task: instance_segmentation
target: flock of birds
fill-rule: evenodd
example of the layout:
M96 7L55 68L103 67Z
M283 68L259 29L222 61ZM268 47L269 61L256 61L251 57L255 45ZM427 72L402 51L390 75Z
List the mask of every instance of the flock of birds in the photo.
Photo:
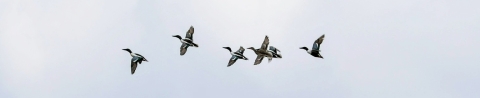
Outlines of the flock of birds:
M253 50L257 57L255 60L254 65L258 65L262 62L263 58L267 57L269 62L274 58L282 58L282 56L279 49L272 46L269 47L269 40L268 35L267 37L266 35L261 47L258 50L253 47L246 48ZM186 52L189 46L190 47L198 47L198 44L194 43L193 38L194 31L194 27L192 25L189 30L187 32L185 38L183 38L179 35L173 35L173 37L175 37L179 39L182 44L180 48L180 55L183 56ZM243 55L243 54L245 50L241 45L240 48L236 51L231 51L233 50L229 47L223 47L223 48L228 50L232 56L229 61L229 62L227 66L228 67L232 66L238 59L248 60L248 58ZM126 48L127 49L121 49L129 52L132 57L131 62L131 74L133 75L138 65L142 63L143 61L148 62L148 60L143 56L137 53L133 53L130 49ZM313 48L309 50L307 47L300 47L300 49L302 49L306 50L308 54L312 55L314 57L320 58L324 59L323 58L320 54L320 44L323 42L325 35L323 35L314 41Z

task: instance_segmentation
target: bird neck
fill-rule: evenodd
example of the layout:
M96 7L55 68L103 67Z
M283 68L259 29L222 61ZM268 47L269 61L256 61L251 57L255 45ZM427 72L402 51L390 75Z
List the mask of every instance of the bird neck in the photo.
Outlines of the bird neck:
M182 37L180 36L173 36L179 39L180 40L182 40Z
M304 47L302 48L300 48L305 50L308 51L308 48Z

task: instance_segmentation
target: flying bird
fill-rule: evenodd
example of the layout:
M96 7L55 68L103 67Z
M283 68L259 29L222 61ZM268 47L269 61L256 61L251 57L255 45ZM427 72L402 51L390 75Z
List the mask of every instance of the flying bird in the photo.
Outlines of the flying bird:
M148 60L144 57L141 55L137 53L131 53L133 52L129 49L128 48L124 49L121 49L126 51L129 52L132 57L131 62L131 72L132 76L134 74L137 67L137 65L142 63L142 61L148 62Z
M259 49L255 49L254 47L250 47L246 49L250 49L254 51L257 55L257 57L255 61L254 65L257 65L261 63L264 57L267 57L270 63L271 59L272 61L273 55L271 51L270 53L267 49L269 43L269 39L268 36L265 36L264 43L263 41L261 48Z
M280 51L279 49L272 46L269 47L269 52L271 52L273 56L273 58L282 58L282 54L281 56Z
M310 50L306 47L300 47L300 49L303 49L307 51L307 53L313 56L318 58L322 58L323 60L323 58L320 54L320 49L319 51L320 46L324 39L325 35L324 33L323 35L316 40L315 41L311 50Z
M235 52L232 52L231 48L229 47L222 47L230 51L230 53L232 56L230 59L228 64L227 67L229 67L235 63L238 59L242 59L247 60L249 59L243 55L243 54L245 50L241 45L240 48L240 49Z
M180 48L180 55L183 56L186 52L188 47L193 46L193 47L197 47L199 46L195 43L193 41L194 28L192 25L188 31L187 30L186 36L183 40L182 37L179 35L174 35L172 36L178 38L181 42L182 44Z

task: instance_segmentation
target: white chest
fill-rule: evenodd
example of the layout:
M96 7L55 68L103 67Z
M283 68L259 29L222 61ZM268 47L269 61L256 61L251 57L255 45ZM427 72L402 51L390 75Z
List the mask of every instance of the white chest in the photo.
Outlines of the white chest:
M139 56L134 53L130 53L131 56L134 57Z

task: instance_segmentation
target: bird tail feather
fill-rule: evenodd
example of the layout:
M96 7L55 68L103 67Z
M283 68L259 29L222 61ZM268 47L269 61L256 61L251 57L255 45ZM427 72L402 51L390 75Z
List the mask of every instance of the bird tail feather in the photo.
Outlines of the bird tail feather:
M194 43L192 43L194 47L198 47L198 44Z

